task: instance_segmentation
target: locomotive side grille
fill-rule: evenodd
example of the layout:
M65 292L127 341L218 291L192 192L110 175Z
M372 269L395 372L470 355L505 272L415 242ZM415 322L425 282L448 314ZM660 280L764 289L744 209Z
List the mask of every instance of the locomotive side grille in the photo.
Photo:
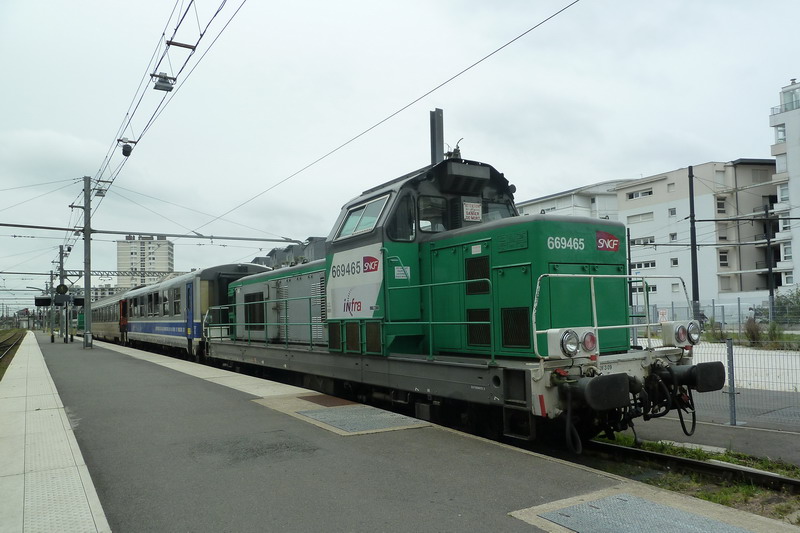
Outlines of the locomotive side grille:
M490 277L489 255L465 259L465 271L467 280L488 278ZM468 283L466 287L466 295L489 294L489 289L488 282L482 281L477 282Z
M329 325L328 335L329 337L329 350L340 351L341 349L341 323L337 322L330 322Z
M319 281L311 286L311 298L312 315L311 319L312 325L312 340L316 341L320 341L324 340L324 333L322 324L326 321L325 289L325 282L323 276Z
M504 308L501 310L503 343L503 347L530 347L531 342L530 319L530 310L526 307L518 308Z
M347 322L345 325L345 337L346 351L349 352L359 353L361 349L359 322Z
M491 344L491 332L489 324L467 324L467 343L470 345L478 345L485 346ZM472 322L488 322L490 318L490 309L467 309L467 321Z
M288 304L285 300L288 296L288 287L285 282L278 281L277 297L280 301L276 302L280 323L279 332L280 330L279 337L282 341L288 339L288 327L289 317Z
M382 353L381 322L365 322L366 344L366 352L371 353Z

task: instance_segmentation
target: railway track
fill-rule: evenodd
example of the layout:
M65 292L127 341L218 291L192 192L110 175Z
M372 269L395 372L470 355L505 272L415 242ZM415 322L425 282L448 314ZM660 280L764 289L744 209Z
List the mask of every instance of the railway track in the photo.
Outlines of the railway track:
M749 484L780 491L784 490L800 495L800 479L785 476L761 470L716 460L706 461L624 446L604 442L592 441L586 445L583 456L573 457L572 461L582 463L583 461L590 462L594 459L618 462L648 464L663 470L688 474L698 474L715 479Z
M25 335L25 331L11 331L13 332L1 333L0 336L0 360L21 342Z

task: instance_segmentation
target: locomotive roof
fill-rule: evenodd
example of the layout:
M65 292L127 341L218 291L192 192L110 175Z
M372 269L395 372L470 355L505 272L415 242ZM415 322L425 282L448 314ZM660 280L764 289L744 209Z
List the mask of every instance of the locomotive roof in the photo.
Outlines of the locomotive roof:
M502 173L498 172L495 168L488 164L476 161L461 159L446 159L439 163L426 166L371 188L364 191L358 196L353 198L344 205L347 206L360 202L363 198L377 196L389 192L394 192L398 191L407 185L416 182L420 182L432 178L437 175L445 173L447 168L451 165L456 164L460 164L466 167L480 167L488 169L490 181L499 182L502 187L508 187L508 181Z

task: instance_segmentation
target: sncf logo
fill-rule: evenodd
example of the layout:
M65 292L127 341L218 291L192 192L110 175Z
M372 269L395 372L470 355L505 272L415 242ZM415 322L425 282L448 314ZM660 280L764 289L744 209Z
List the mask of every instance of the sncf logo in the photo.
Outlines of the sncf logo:
M378 270L379 266L379 261L377 258L370 256L363 256L363 272L374 272Z
M596 233L597 249L601 251L612 251L617 252L619 249L620 240L612 234L602 231L597 231Z

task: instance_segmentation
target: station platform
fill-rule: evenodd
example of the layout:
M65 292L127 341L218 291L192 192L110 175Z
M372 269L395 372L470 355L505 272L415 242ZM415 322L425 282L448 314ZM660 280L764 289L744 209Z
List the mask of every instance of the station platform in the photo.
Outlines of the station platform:
M0 385L0 532L71 531L458 531L483 530L533 532L601 531L796 532L795 526L648 486L637 482L440 427L411 418L302 389L132 349L97 342L85 350L78 339L73 343L51 343L48 335L29 333Z

